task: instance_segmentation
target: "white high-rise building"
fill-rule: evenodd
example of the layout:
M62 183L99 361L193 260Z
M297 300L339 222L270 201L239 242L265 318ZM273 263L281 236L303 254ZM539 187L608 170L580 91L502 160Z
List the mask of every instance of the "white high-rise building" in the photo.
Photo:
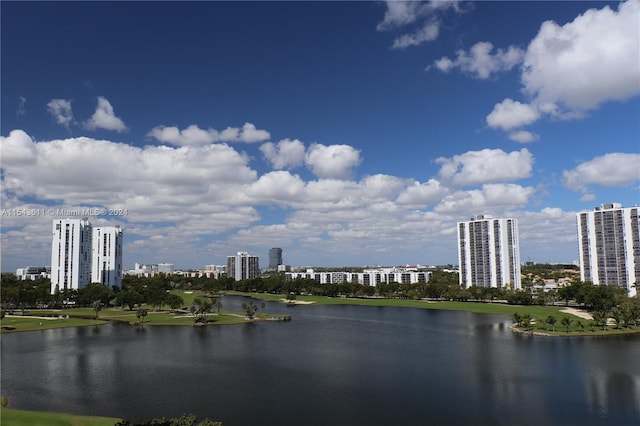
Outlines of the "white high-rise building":
M99 282L110 287L122 285L122 230L119 225L116 226L94 227L92 237L92 275L91 282Z
M84 288L91 280L92 227L87 218L82 219L58 219L53 221L52 232L53 236L52 245L51 270L51 294L59 290L77 289Z
M227 257L227 276L236 280L236 281L255 278L259 277L260 273L259 264L259 257L250 255L246 252L237 252L237 255Z
M601 285L611 285L625 288L630 296L634 296L638 293L635 285L640 277L640 207L623 208L619 203L611 203L602 205L592 211L581 212L577 213L578 238L580 267L580 276L582 281L588 281Z
M521 289L519 242L517 220L512 218L494 218L484 215L479 215L469 221L459 222L457 231L458 237L459 259L459 282L466 288L473 286Z

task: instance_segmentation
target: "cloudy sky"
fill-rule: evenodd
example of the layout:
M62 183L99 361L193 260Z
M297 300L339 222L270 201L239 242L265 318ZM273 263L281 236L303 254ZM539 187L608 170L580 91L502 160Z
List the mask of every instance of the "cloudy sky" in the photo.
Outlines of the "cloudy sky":
M92 216L93 225L122 224L125 233L124 264L170 262L181 268L200 268L207 264L224 264L228 255L247 250L267 265L269 247L282 247L287 265L343 266L457 263L455 223L478 214L516 217L519 222L522 261L571 262L577 259L575 212L610 202L631 206L640 203L640 2L358 2L45 2L2 2L1 37L2 272L29 265L50 265L52 208L121 208L127 216ZM19 217L12 214L27 207L44 212L36 217Z

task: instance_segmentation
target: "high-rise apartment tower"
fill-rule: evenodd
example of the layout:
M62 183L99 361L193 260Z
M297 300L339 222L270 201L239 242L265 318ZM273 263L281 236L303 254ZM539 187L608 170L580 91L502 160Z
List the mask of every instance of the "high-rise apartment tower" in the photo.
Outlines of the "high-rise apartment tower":
M236 256L227 256L227 276L236 280L236 281L255 278L259 277L260 273L259 264L259 257L250 255L246 252L238 252Z
M517 220L512 218L494 218L484 215L480 215L468 221L458 223L459 277L460 284L467 288L473 286L506 288L521 289L519 244Z
M122 230L119 226L94 227L92 237L92 282L98 282L110 286L122 286Z
M602 205L592 211L578 212L577 217L578 237L580 268L580 276L582 281L588 281L601 285L611 285L625 288L629 296L634 296L638 293L635 286L640 276L640 207L623 208L619 203L611 203Z
M54 220L52 230L53 234L51 264L51 292L54 293L58 290L80 289L85 287L91 279L92 227L87 218L82 219L62 219Z

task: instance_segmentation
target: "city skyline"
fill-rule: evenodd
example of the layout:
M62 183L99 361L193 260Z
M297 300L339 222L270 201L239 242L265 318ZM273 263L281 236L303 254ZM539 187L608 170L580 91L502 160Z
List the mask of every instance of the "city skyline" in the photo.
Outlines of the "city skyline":
M620 2L202 2L184 3L118 2L2 3L1 38L2 271L49 263L51 220L64 219L63 214L87 213L94 227L119 224L128 229L123 238L126 269L135 263L170 262L183 269L226 263L227 256L240 250L256 254L267 266L269 248L281 247L287 264L337 266L421 264L438 265L458 263L456 224L480 214L517 218L520 235L520 258L541 263L571 263L579 259L576 214L610 202L632 207L640 201L640 83L639 1Z

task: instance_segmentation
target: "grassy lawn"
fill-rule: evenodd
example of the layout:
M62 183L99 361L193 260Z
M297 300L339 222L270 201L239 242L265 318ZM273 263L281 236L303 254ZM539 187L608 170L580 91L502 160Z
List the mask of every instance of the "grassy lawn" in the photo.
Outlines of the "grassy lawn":
M297 301L313 302L315 304L337 304L373 306L410 307L428 309L438 309L464 311L476 313L505 314L511 315L515 312L522 314L529 314L534 317L541 316L556 315L565 315L578 318L572 315L560 313L561 307L540 306L536 305L524 306L508 305L500 303L490 303L468 302L412 300L398 299L382 299L334 298L322 296L296 296ZM249 293L229 292L225 294L250 296L259 299L277 301L284 299L284 295L276 295L256 293Z
M102 417L81 416L58 413L51 413L19 410L7 408L0 408L0 421L3 426L113 426L122 419Z
M55 318L49 319L45 319L30 317L21 317L7 316L0 321L0 325L2 328L2 333L9 332L29 331L51 329L56 328L73 327L97 325L101 325L106 323L105 321L76 318L61 319Z
M608 325L604 331L601 326L596 327L592 321L573 317L564 313L560 313L560 315L554 315L558 321L555 325L555 332L553 326L545 322L546 317L535 317L535 323L531 324L527 331L521 327L517 329L522 332L532 332L536 334L545 334L557 336L600 336L623 335L640 333L640 326L628 328L624 327L619 328L614 325ZM569 317L572 321L568 328L560 322L563 317ZM578 326L581 323L583 327Z
M105 324L109 321L117 321L127 323L131 325L138 325L137 309L132 310L117 308L103 308L99 313L99 320L94 320L95 312L90 308L73 308L62 310L25 310L25 316L6 316L0 323L3 333L9 332L28 331L67 327L98 325ZM147 314L142 325L153 325L190 326L194 325L196 317L183 311L172 312L168 310L156 311L151 307L147 307ZM221 310L219 315L215 309L207 317L207 325L225 325L245 323L249 321L240 313L235 313ZM268 315L257 312L255 320L266 320L270 317L280 318L286 315ZM197 293L187 295L192 299L201 295ZM69 318L59 319L60 315L69 316Z
M593 325L593 321L580 318L572 314L561 312L562 306L544 306L534 305L524 306L495 303L441 301L408 300L396 299L377 299L335 298L320 296L296 296L297 301L313 302L315 304L340 304L372 306L411 307L417 308L451 310L479 313L512 315L517 312L521 315L529 315L534 319L534 323L530 326L530 331L557 336L607 336L640 333L640 327L626 328L618 328L609 325L605 331ZM273 301L282 301L284 295L278 295L254 293L228 292L225 294L245 296L250 296L254 298ZM551 315L557 319L554 332L550 324L545 323L546 318ZM568 330L561 322L563 316L572 320ZM580 329L579 324L580 322L584 327Z

